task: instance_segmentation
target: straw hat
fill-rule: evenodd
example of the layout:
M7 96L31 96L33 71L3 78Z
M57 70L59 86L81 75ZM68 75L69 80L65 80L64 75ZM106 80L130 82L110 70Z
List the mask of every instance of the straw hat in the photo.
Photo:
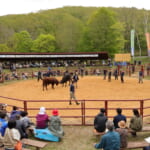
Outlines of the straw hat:
M119 127L121 128L125 128L126 126L126 122L123 120L121 120L118 124Z

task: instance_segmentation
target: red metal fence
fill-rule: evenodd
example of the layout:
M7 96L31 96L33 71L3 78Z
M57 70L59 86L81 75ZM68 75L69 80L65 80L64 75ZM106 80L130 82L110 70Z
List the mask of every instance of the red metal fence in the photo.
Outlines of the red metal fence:
M139 111L141 115L146 121L148 123L150 115L150 99L129 100L78 100L80 101L80 105L69 105L69 104L68 100L24 100L6 97L0 96L0 103L4 103L8 104L7 111L8 109L9 113L14 105L18 107L22 110L28 111L29 115L30 118L34 121L35 121L35 117L38 112L40 107L42 106L46 107L46 110L49 116L51 115L50 112L52 109L56 108L59 110L63 125L93 125L93 120L96 114L98 114L100 108L105 108L106 110L106 114L109 118L113 118L116 114L116 108L122 108L123 112L123 114L127 116L128 120L133 114L132 113L132 109L137 108Z

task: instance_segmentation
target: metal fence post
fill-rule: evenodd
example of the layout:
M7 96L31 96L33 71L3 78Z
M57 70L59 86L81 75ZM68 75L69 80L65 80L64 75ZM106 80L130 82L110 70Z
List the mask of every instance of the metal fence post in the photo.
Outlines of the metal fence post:
M27 111L27 101L24 101L24 111Z
M143 110L144 106L143 108L144 104L144 101L142 99L140 102L140 114L142 117L143 119Z
M82 125L85 125L85 100L83 100L81 101L81 105L82 117Z
M108 116L108 101L106 99L105 104L105 111L106 109L105 115Z

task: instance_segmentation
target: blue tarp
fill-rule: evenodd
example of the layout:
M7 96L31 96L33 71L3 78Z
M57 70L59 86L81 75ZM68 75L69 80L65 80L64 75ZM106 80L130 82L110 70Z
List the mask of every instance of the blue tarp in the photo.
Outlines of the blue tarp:
M54 136L47 127L46 129L34 129L34 136L37 138L44 140L50 141L59 142L60 138L59 140L59 137Z

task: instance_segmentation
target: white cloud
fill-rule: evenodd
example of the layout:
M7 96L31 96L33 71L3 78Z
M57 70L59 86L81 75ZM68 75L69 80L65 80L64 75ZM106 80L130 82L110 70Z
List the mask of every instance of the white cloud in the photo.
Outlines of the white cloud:
M35 11L42 10L50 9L67 6L95 6L99 7L103 6L108 7L108 6L117 7L135 7L140 9L143 8L148 9L150 10L149 0L111 0L0 0L0 15L15 14L35 12Z

